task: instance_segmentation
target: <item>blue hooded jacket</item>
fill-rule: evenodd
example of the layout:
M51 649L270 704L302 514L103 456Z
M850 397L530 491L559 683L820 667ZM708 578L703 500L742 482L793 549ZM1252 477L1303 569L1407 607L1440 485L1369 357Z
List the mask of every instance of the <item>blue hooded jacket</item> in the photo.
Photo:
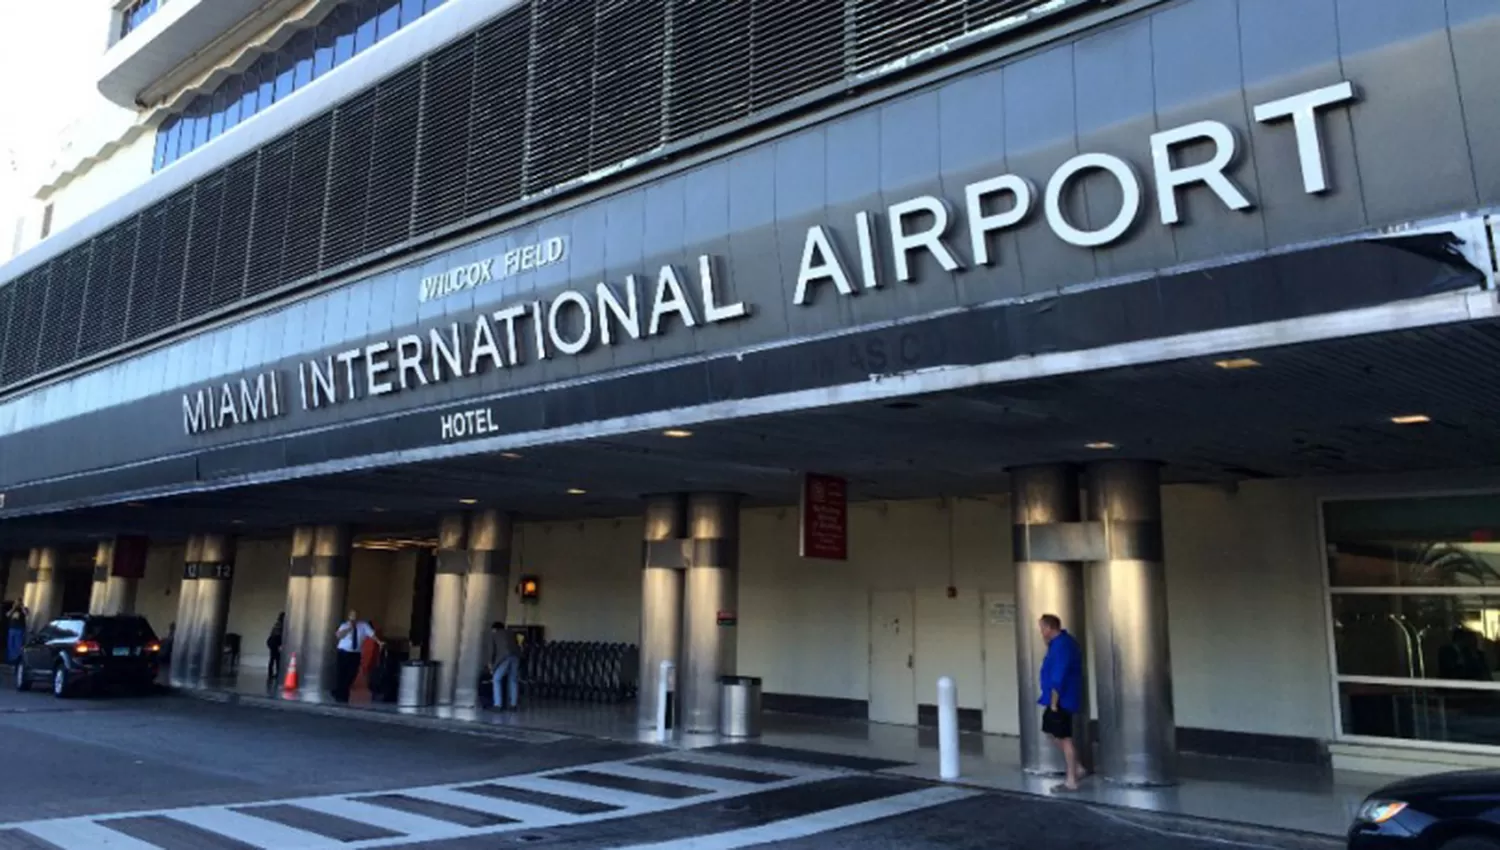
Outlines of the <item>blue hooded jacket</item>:
M1077 712L1080 706L1083 682L1082 656L1078 643L1066 630L1062 630L1049 644L1040 671L1041 695L1037 704L1050 707L1052 691L1057 690L1059 698L1058 707L1069 712Z

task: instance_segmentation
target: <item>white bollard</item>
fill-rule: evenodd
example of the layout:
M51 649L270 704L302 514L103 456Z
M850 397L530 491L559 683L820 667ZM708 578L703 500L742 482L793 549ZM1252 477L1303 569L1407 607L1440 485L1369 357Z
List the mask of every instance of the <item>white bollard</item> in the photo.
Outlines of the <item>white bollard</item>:
M941 677L938 682L938 729L940 764L940 778L946 781L959 779L960 772L958 722L958 706L956 685L950 677Z
M675 672L675 664L669 660L662 660L660 664L657 692L657 736L660 741L665 741L669 739L668 720L668 705L672 689L671 682Z

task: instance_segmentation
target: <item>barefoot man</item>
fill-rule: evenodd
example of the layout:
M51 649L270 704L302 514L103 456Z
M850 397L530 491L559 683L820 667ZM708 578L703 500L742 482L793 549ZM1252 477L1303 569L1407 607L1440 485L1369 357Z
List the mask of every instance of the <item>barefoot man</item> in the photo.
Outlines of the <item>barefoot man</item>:
M1040 671L1041 696L1038 702L1046 708L1043 715L1042 730L1063 753L1066 764L1065 782L1052 788L1053 792L1078 791L1080 775L1079 761L1073 738L1074 715L1079 710L1083 685L1082 655L1076 640L1062 626L1060 618L1052 614L1045 614L1039 620L1040 632L1048 647Z

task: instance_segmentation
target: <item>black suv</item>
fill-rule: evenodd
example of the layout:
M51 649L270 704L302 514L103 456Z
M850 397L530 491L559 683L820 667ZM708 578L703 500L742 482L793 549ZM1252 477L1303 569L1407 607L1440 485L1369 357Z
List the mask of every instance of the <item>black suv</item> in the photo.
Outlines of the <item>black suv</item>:
M14 672L16 690L29 691L35 682L50 682L54 697L68 697L82 687L121 685L143 691L152 687L158 675L161 646L147 620L139 616L98 616L79 614L60 617L29 636Z

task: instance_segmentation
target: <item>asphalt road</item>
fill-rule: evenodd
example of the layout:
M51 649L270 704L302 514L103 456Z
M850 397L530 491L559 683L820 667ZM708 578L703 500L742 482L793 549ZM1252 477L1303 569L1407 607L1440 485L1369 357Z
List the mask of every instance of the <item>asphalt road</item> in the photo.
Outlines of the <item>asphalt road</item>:
M495 848L705 850L768 846L785 850L1004 850L1008 848L1115 848L1119 850L1332 850L1332 842L1022 797L982 793L869 772L862 763L833 763L809 753L732 748L687 753L563 736L493 737L164 696L58 701L45 694L20 694L0 687L0 850L152 850L217 850L385 847L430 850L491 850Z

